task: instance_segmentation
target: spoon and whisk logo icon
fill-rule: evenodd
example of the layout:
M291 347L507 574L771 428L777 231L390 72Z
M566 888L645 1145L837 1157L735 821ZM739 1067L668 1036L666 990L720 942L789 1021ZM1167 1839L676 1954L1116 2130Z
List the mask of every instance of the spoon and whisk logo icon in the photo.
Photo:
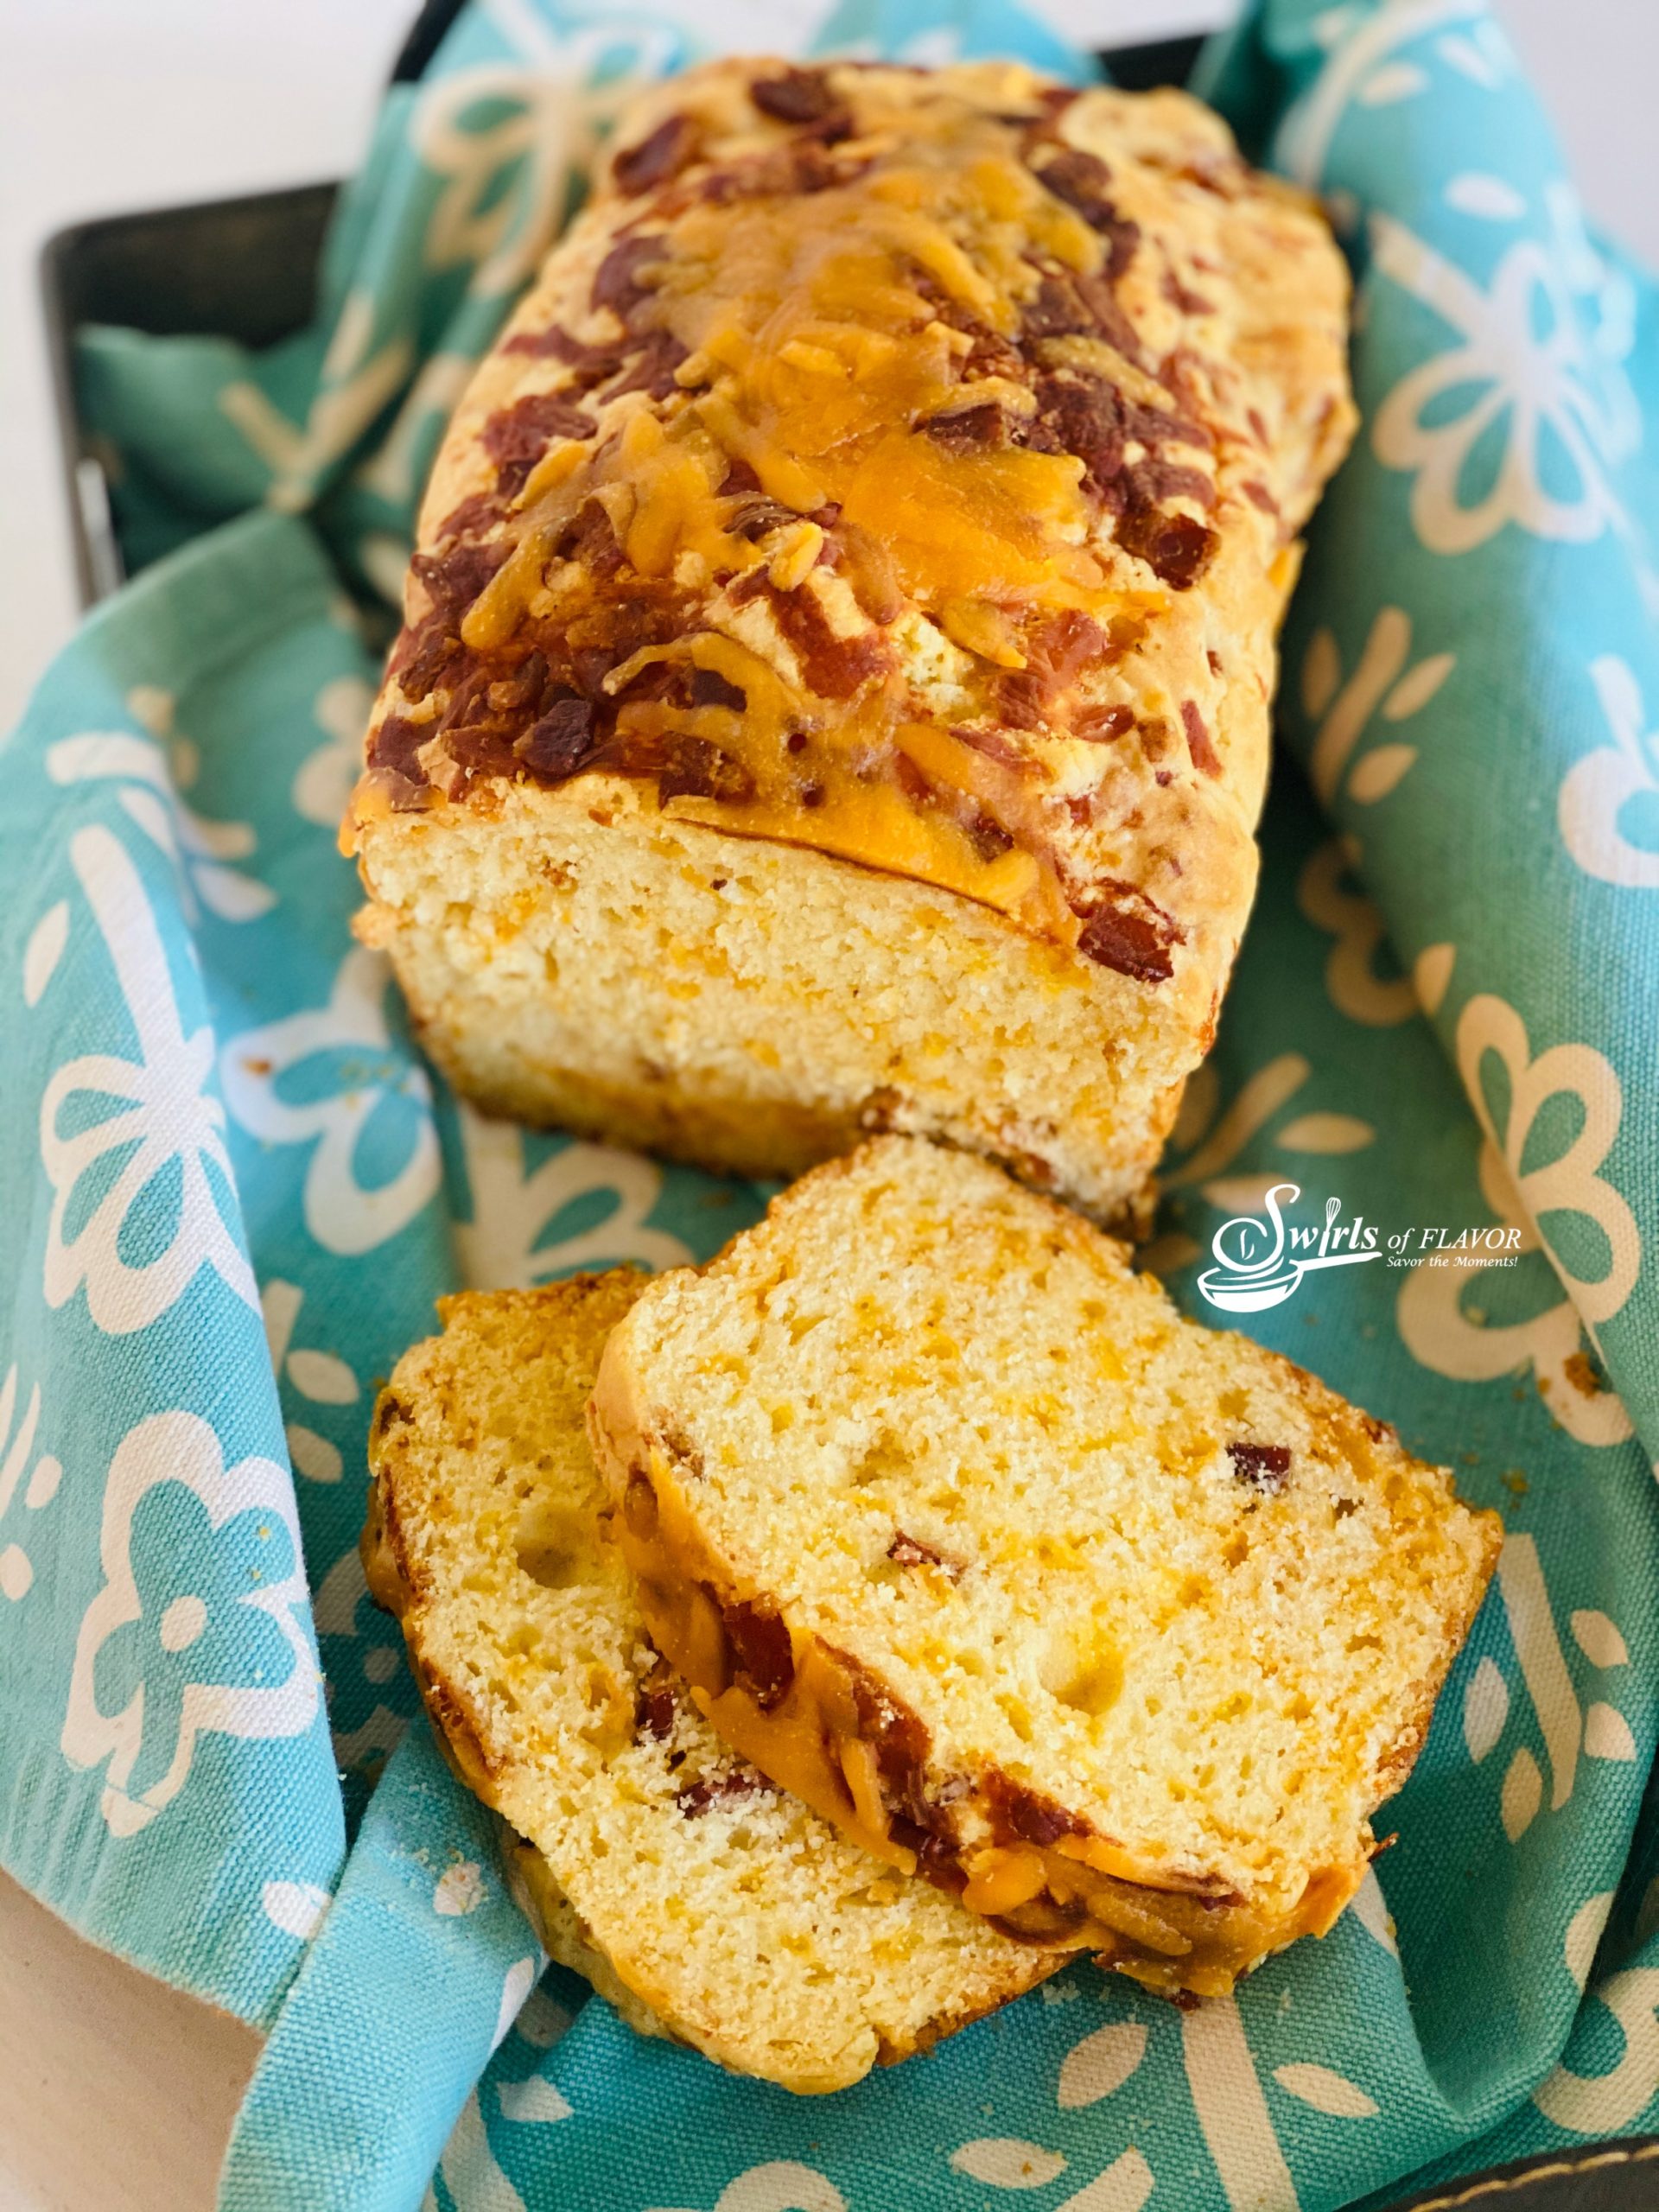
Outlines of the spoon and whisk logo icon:
M1237 1216L1222 1224L1211 1245L1216 1264L1198 1276L1198 1289L1211 1306L1231 1313L1268 1311L1290 1297L1306 1274L1318 1269L1360 1263L1382 1256L1377 1230L1358 1217L1340 1224L1341 1200L1333 1195L1325 1200L1324 1228L1286 1224L1280 1201L1294 1204L1301 1197L1300 1187L1291 1182L1273 1185L1264 1196L1265 1217Z

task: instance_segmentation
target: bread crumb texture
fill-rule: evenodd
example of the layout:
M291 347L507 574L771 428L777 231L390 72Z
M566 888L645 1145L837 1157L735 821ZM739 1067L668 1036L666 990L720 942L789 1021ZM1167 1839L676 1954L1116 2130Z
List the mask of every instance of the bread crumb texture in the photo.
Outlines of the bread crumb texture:
M425 1700L454 1765L520 1839L510 1852L518 1887L555 1958L584 1974L638 2027L689 2043L727 2066L805 2092L831 2091L929 2044L1040 1980L1058 1961L1018 1945L926 1884L904 1879L731 1754L651 1646L609 1528L611 1514L586 1443L582 1415L606 1332L632 1306L645 1278L622 1269L531 1292L461 1295L442 1302L443 1333L409 1351L380 1397L371 1435L372 1508L364 1554L373 1594L398 1614Z
M1459 1502L1446 1471L1412 1459L1391 1432L1275 1353L1185 1320L1117 1243L976 1159L891 1136L806 1177L702 1272L677 1271L651 1284L606 1350L590 1421L652 1632L728 1738L872 1849L960 1889L968 1904L1030 1942L1090 1946L1154 1987L1217 1994L1268 1951L1329 1926L1361 1880L1373 1842L1368 1815L1405 1780L1497 1556L1500 1524Z
M1179 92L1076 92L1001 62L939 69L723 60L656 86L620 127L594 193L463 397L436 464L351 821L375 941L387 944L432 1048L464 1090L517 1114L590 1126L616 1109L663 1146L717 1166L791 1173L836 1149L861 1123L942 1134L1106 1214L1145 1180L1184 1077L1205 1050L1253 893L1278 622L1298 566L1297 534L1351 436L1344 265L1313 203L1243 164L1221 121ZM956 954L964 985L956 1022L941 1018L938 980ZM1033 1022L1050 1039L1044 1068L1014 1076Z

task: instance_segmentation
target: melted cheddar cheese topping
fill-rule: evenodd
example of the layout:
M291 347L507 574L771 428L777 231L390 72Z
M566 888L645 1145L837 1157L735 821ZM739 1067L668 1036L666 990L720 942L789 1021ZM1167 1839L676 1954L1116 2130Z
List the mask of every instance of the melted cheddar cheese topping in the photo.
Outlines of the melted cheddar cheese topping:
M461 797L480 774L559 779L590 769L655 777L664 807L738 833L800 843L957 892L1116 966L1089 938L1097 884L1120 861L1109 836L1084 873L1071 859L1105 743L1186 744L1181 781L1222 769L1209 735L1216 663L1193 657L1189 700L1118 673L1214 556L1225 444L1193 401L1204 379L1160 370L1116 295L1149 243L1111 200L1113 169L1062 135L1069 94L1020 72L921 73L843 67L749 81L750 118L734 124L732 68L685 83L685 105L613 159L607 182L516 321L471 432L475 457L513 456L440 526L438 552L423 556L357 814ZM1182 933L1146 894L1127 970L1156 981ZM1268 569L1287 534L1277 518L1242 503ZM514 351L536 363L504 383L499 364ZM1163 290L1202 308L1169 267ZM1145 888L1122 858L1132 907Z

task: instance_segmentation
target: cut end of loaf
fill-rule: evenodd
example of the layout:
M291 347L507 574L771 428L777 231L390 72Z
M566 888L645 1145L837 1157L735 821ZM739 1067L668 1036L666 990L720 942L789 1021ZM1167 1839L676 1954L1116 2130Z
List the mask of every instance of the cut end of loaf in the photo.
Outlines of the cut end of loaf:
M1090 1946L1151 1986L1211 1994L1300 1933L1324 1933L1361 1881L1373 1842L1368 1816L1406 1777L1493 1565L1499 1526L1458 1502L1446 1473L1411 1459L1390 1432L1275 1354L1186 1322L1112 1241L982 1163L894 1136L807 1177L707 1269L655 1283L607 1349L589 1418L652 1636L696 1688L699 1707L742 1753L873 1849L960 1888L965 1903L1027 1941Z
M1186 1076L1207 1035L1185 1003L1109 976L959 897L789 845L743 838L664 816L632 786L613 780L590 794L508 791L497 805L391 819L365 833L360 858L374 899L360 932L391 953L421 1039L460 1090L495 1111L734 1173L792 1176L887 1128L929 1135L997 1159L1022 1178L1109 1220L1130 1211L1148 1185Z

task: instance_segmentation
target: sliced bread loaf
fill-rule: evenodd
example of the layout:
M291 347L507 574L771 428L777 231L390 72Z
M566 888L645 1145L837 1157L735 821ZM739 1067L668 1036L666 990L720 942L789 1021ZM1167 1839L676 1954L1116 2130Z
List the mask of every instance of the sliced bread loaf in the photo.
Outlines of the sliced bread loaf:
M601 1361L589 1423L651 1633L733 1748L898 1868L921 1870L1026 1941L1091 1948L1154 1988L1211 1993L1302 1932L1324 1933L1358 1885L1374 1843L1367 1815L1403 1781L1424 1738L1436 1693L1478 1608L1501 1536L1496 1516L1465 1508L1444 1471L1413 1459L1393 1434L1277 1354L1185 1321L1116 1242L980 1160L895 1135L811 1173L705 1269L658 1277L620 1325Z
M1279 622L1300 559L1295 540L1351 437L1345 263L1313 202L1245 164L1222 120L1179 92L1064 87L1007 61L918 67L728 58L665 79L620 120L586 208L553 251L456 408L423 500L404 609L346 830L368 894L359 933L387 950L424 1044L460 1090L493 1110L747 1173L793 1174L878 1128L932 1134L989 1154L1108 1217L1136 1199L1209 1040L1254 891Z
M925 1884L904 1880L729 1753L652 1648L607 1524L612 1517L583 1436L582 1411L606 1333L638 1297L646 1278L620 1270L532 1292L464 1295L443 1301L444 1332L406 1353L378 1405L369 1448L374 1483L364 1554L373 1594L400 1618L429 1713L461 1777L518 1832L512 1856L524 1899L552 1955L585 1974L637 2027L686 2041L724 2064L804 2092L831 2091L927 2044L1033 1985L1058 1961L1016 1944Z

